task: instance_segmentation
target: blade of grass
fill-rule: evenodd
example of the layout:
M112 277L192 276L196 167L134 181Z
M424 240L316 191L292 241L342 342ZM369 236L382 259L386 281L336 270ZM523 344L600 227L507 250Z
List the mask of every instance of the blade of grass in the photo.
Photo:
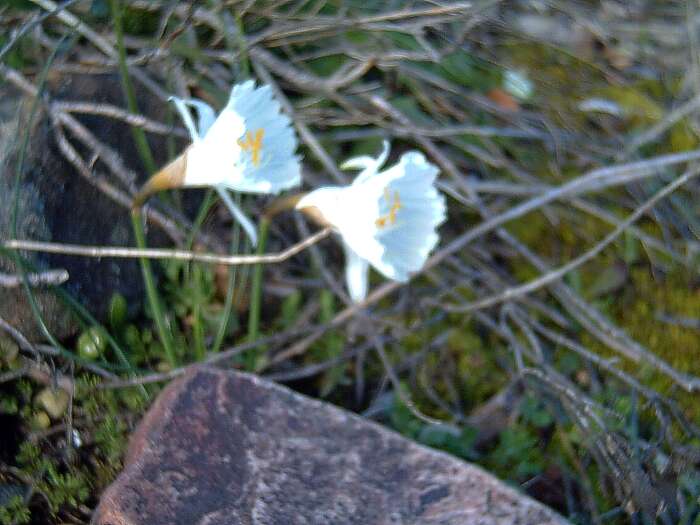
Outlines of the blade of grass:
M239 50L239 65L242 78L249 78L250 74L250 64L246 41L245 37L243 20L241 14L236 14L236 32L235 37Z
M168 362L173 367L177 366L177 360L174 348L172 335L169 329L162 306L149 260L145 258L139 258L145 285L147 298L155 321L161 343L162 343ZM139 248L145 248L146 244L142 221L142 214L137 210L133 210L131 216L136 243Z
M226 10L223 14L226 22L223 26L223 33L226 45L229 49L238 49L239 53L237 65L239 70L232 72L240 74L242 80L250 77L250 66L244 33L244 29L241 15L237 13L235 17L235 31L229 30L233 25L229 23L231 16ZM233 307L233 299L236 294L236 283L239 272L238 268L234 267L228 269L227 291L221 320L212 349L214 353L219 351L227 332ZM240 226L235 222L232 240L232 253L236 253L240 246ZM239 289L243 290L247 281L248 269L244 268L241 272L241 285ZM236 195L238 205L240 197ZM264 243L263 238L259 242ZM231 68L234 69L236 62Z
M194 340L195 358L197 362L202 361L206 355L206 350L204 338L204 331L202 315L202 301L198 301L194 306L192 315L193 319L192 326L193 342Z
M257 340L259 336L259 328L261 304L262 285L263 265L258 264L253 267L253 274L251 284L251 291L249 315L248 326L248 342L253 342ZM265 252L267 238L269 226L269 222L265 217L260 221L259 230L259 240L256 254L261 255Z
M238 52L238 60L232 62L232 71L234 77L239 76L241 81L250 77L250 65L241 13L236 13L235 20L232 20L231 14L227 11L222 11L224 22L221 26L222 31L227 48L233 52Z
M212 354L218 352L220 349L228 329L233 305L233 300L235 293L238 271L237 267L228 268L228 276L226 296L220 323L216 334L214 343L211 349ZM240 237L241 227L234 222L231 245L231 252L236 254L240 245Z
M16 167L14 181L12 208L10 218L10 226L13 237L17 237L17 221L19 210L19 195L21 178L32 128L39 108L49 70L57 55L59 49L66 39L61 38L50 54L40 74L37 84L37 96L32 100L29 117L20 146ZM18 252L12 251L11 256L22 278L23 286L28 298L33 315L42 333L50 343L61 351L70 354L55 338L46 325L26 275L26 269ZM72 38L70 43L71 48L76 39Z
M177 361L173 343L173 339L167 324L150 263L147 259L141 258L140 262L148 299L157 328L168 362L173 367L177 366ZM131 83L127 64L122 21L122 6L120 0L110 0L115 35L117 40L118 62L122 87L129 111L138 114L139 112L133 87ZM134 141L146 171L149 175L155 172L157 168L144 131L139 128L132 126L131 128ZM132 224L137 245L140 249L147 247L140 212L132 211Z

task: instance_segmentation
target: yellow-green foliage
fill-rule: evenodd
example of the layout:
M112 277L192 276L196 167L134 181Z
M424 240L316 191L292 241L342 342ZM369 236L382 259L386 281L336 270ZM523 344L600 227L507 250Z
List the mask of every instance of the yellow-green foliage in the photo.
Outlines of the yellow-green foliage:
M618 104L622 111L622 115L629 120L630 124L634 125L639 124L650 124L659 120L663 117L664 111L662 107L643 91L633 86L606 86L606 87L595 91L594 95L600 97L610 100Z
M493 346L486 344L476 332L472 323L463 323L460 330L453 332L447 342L449 350L457 364L458 376L460 380L464 399L475 407L502 389L507 379L506 374L496 365L494 350L498 348L495 340L490 342Z
M26 523L34 513L30 514L35 504L45 506L50 514L58 520L67 513L76 512L85 505L94 505L96 496L112 481L121 469L121 461L131 428L152 397L144 390L136 388L100 390L94 388L98 380L90 375L84 375L76 378L76 392L72 399L73 409L72 429L77 433L80 441L71 446L66 446L65 440L54 441L55 432L50 432L43 438L41 430L34 427L36 411L32 401L43 386L27 380L20 380L14 383L14 389L6 388L0 397L2 412L17 415L22 421L20 428L23 433L37 431L31 439L26 437L21 440L19 450L12 465L17 473L17 479L23 482L31 481L37 494L43 497L31 499L28 506L22 500L0 510L0 523ZM59 425L65 420L65 416L58 416L48 424ZM0 482L18 483L14 477L5 479L0 475ZM63 431L58 436L66 436Z
M593 260L567 276L567 282L586 299L593 301L600 310L638 342L682 372L700 375L700 330L662 321L657 318L661 313L678 318L698 318L700 311L700 288L686 268L675 268L668 274L658 271L653 274L640 249L638 242L628 235L612 245ZM578 218L576 224L562 222L554 227L541 212L535 212L508 225L509 230L526 244L551 261L561 264L575 257L604 237L613 227L589 216ZM621 359L619 366L664 395L669 395L674 385L669 378L656 372L648 365ZM675 395L690 417L699 420L700 410L695 399L676 388ZM523 260L522 264L512 265L511 271L519 282L526 282L538 276L539 272ZM589 334L581 332L582 341L591 350L605 356L617 355ZM592 291L606 285L600 281L619 279L619 289L597 297ZM657 226L651 223L639 225L651 235L658 235ZM695 141L695 136L690 132L675 140ZM620 266L619 275L612 275L616 266ZM676 132L672 131L671 140Z
M658 320L656 316L663 314L676 318L698 318L700 311L700 289L697 283L691 280L687 271L678 270L666 276L656 277L645 267L632 269L628 295L629 299L625 301L618 301L613 308L613 314L620 324L635 339L679 370L694 375L700 375L700 330ZM686 408L688 415L696 420L700 417L700 409L695 396L677 392L678 401ZM650 385L662 393L669 394L674 383L665 376L647 371L650 376ZM626 364L625 369L638 370L639 366L635 364Z
M684 120L679 122L671 128L669 135L669 140L672 151L677 152L688 151L697 147L698 143L698 136L687 121Z
M534 42L530 44L519 40L506 41L504 53L515 66L533 72L532 79L535 83L535 98L540 94L546 94L547 102L542 108L555 123L582 129L585 125L586 115L576 108L580 100L590 96L596 86L605 84L603 71L593 63L548 45Z
M586 246L592 246L610 232L613 227L590 215L577 216L575 224L564 219L554 225L541 211L536 211L508 224L507 228L517 238L536 252L538 256L553 264L562 264L580 255ZM521 264L512 265L510 269L514 277L520 282L526 282L539 276L540 272L523 259ZM603 261L603 266L607 265L614 259L605 252L585 266L580 270L584 275L588 274L593 280L600 270L595 266Z

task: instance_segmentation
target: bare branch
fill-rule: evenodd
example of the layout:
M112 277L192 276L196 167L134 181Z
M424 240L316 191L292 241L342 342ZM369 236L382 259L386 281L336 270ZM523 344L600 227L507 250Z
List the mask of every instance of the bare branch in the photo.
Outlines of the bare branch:
M516 299L541 288L560 279L568 273L589 261L601 252L623 233L631 225L654 206L662 199L666 197L693 178L700 174L700 170L696 169L684 174L666 186L645 203L637 208L629 217L619 223L614 230L592 248L570 262L555 270L550 271L544 275L525 284L507 289L496 295L484 298L466 305L454 306L445 306L447 311L465 313L489 307L499 303Z
M273 254L244 256L230 255L230 256L211 253L204 253L185 250L153 249L141 249L122 247L89 246L25 240L10 240L1 244L4 248L16 250L31 251L98 258L135 258L164 259L225 265L229 266L280 263L288 259L330 235L333 230L329 227L318 232L281 252Z
M134 114L113 105L84 102L79 102L57 101L52 104L52 109L62 113L77 113L99 115L107 116L112 118L121 120L133 126L140 127L147 131L165 135L174 135L182 138L189 139L189 135L184 129L171 125L166 125L148 118L143 115Z
M50 270L38 273L29 273L24 276L27 280L30 286L35 287L49 285L59 285L64 283L69 280L69 275L67 271L63 269L57 270ZM0 287L11 288L15 288L21 286L23 282L23 276L3 273L0 273Z

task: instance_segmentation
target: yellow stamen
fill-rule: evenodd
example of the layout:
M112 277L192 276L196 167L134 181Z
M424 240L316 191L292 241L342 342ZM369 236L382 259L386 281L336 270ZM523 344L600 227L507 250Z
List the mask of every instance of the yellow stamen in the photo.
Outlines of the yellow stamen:
M396 223L396 216L397 212L401 209L401 205L400 196L398 191L395 191L394 201L389 212L389 219L392 225Z
M388 213L376 219L375 223L378 228L383 228L387 226L387 223L393 225L396 223L396 219L397 213L402 207L400 199L400 195L398 191L396 191ZM384 196L385 200L388 204L391 199L390 193L388 187L384 191Z
M250 131L246 133L244 141L241 137L237 141L238 144L243 150L251 152L252 163L256 166L258 166L260 161L260 153L262 149L262 140L264 136L264 129L257 129L254 135Z

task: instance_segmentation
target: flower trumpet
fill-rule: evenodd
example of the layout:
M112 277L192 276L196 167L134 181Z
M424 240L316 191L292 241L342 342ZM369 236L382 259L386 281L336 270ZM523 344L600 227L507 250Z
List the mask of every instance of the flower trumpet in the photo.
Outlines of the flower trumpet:
M331 225L343 241L346 257L346 282L351 298L359 303L366 297L368 288L368 273L370 265L390 279L402 282L408 281L412 273L420 270L439 239L437 228L446 218L445 198L436 190L434 183L439 171L437 167L428 162L420 152L412 151L403 154L398 163L383 171L379 171L388 156L390 146L385 142L382 154L376 159L364 156L348 160L341 168L358 168L362 170L351 185L322 187L310 192L299 200L295 207L325 225Z

